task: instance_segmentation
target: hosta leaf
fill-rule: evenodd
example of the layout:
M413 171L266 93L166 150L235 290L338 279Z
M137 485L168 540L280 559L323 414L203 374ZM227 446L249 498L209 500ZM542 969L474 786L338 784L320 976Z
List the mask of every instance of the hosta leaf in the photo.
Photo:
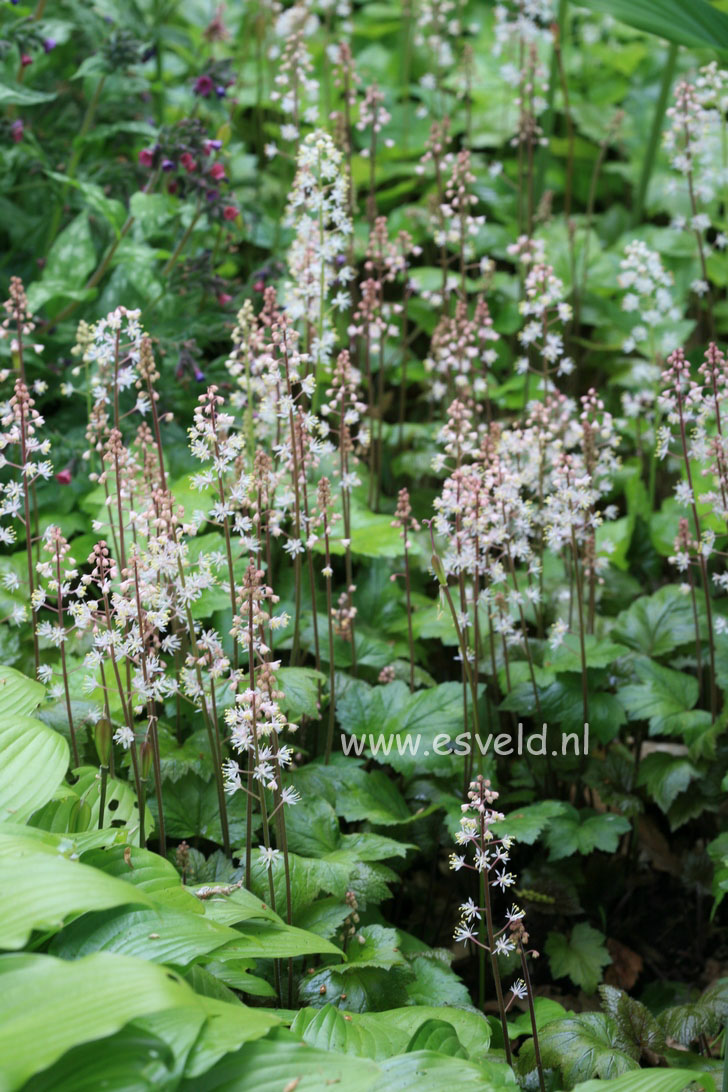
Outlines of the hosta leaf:
M428 1050L452 1057L467 1058L468 1054L458 1038L457 1034L452 1025L438 1018L433 1018L422 1024L413 1035L407 1046L407 1052Z
M21 821L49 801L64 778L69 762L69 747L62 736L39 721L25 715L15 714L0 721L0 819L14 818ZM16 702L22 703L20 696L16 694ZM26 705L31 699L30 694L26 699Z
M107 785L104 823L108 826L123 829L127 842L133 842L138 835L139 825L138 803L134 789L127 781L116 778L107 778ZM86 807L85 813L85 830L92 830L98 827L100 808L100 781L98 767L81 766L75 770L76 780L72 788ZM145 808L145 828L147 836L154 830L154 818L149 809ZM44 822L49 815L49 809L45 809L42 815L33 815L33 824Z
M598 1076L604 1080L610 1080L630 1070L639 1069L637 1059L617 1045L617 1026L610 1017L602 1013L589 1012L577 1014L546 1025L539 1033L540 1047L544 1066L559 1066L567 1088L572 1088L575 1083Z
M715 1092L715 1081L709 1074L695 1070L657 1068L626 1074L610 1081L610 1092L680 1092L693 1083L703 1087L708 1092ZM603 1092L604 1084L602 1080L592 1080L577 1084L573 1092Z
M341 955L340 949L325 939L307 931L281 923L247 921L236 931L237 937L221 948L215 950L215 960L250 958L294 958L301 955L320 954Z
M237 1003L232 1004L209 997L199 997L199 1003L208 1018L186 1061L185 1077L197 1077L207 1072L214 1063L244 1042L261 1038L279 1021L274 1013L260 1009L250 1008Z
M510 1067L490 1061L476 1064L457 1058L452 1058L430 1051L418 1051L389 1059L381 1063L382 1076L372 1087L371 1092L441 1092L444 1088L455 1087L477 1092L492 1092L501 1088L518 1089Z
M687 6L680 0L578 0L579 4L594 11L609 15L641 30L684 46L706 48L710 50L728 51L728 16L704 0L694 0Z
M552 974L556 977L569 977L575 985L582 987L588 995L595 991L601 977L602 968L610 963L611 959L604 943L604 935L584 922L576 925L568 938L562 934L553 931L549 933L545 946Z
M254 996L276 998L275 990L269 982L259 976L249 973L249 968L254 965L254 960L230 960L223 962L214 961L214 955L211 961L205 963L205 970L230 988Z
M537 1030L556 1020L566 1016L566 1010L559 1002L543 997L534 997L534 1007ZM509 1037L513 1039L520 1036L532 1034L532 1026L529 1012L522 1012L514 1019L508 1021Z
M55 938L51 946L52 953L66 959L75 959L96 951L111 951L156 962L184 966L199 957L236 940L236 930L206 919L203 914L187 913L159 905L148 909L130 911L115 909L86 914L69 925Z
M74 1045L111 1034L136 1017L162 1009L199 1004L196 995L184 982L167 969L145 961L106 953L99 953L71 963L46 955L26 954L0 958L0 1087L5 1092L16 1089L34 1073L47 1067Z
M215 884L207 885L190 889L199 893L198 903L208 919L227 925L232 925L255 918L281 923L281 918L259 897L241 887L227 894L215 894Z
M132 904L150 905L151 899L146 893L123 881L98 870L60 856L52 856L46 853L38 853L15 859L0 859L0 890L13 892L13 898L6 900L0 920L0 948L17 949L26 943L33 929L56 931L62 928L64 920L69 914Z
M96 848L82 854L82 862L126 881L154 896L155 900L189 913L200 914L204 912L203 903L183 888L180 875L171 863L158 855L140 847L120 844L104 848Z
M371 1092L380 1073L380 1068L376 1063L367 1059L358 1059L355 1066L347 1056L314 1049L303 1043L262 1040L245 1046L226 1057L205 1074L185 1080L179 1087L180 1092L281 1092L288 1087L293 1092L320 1092L324 1089L344 1088L348 1092Z
M174 1054L162 1038L137 1028L132 1024L110 1036L72 1048L47 1069L33 1077L32 1086L34 1092L96 1092L100 1089L123 1089L127 1092L148 1092L153 1087L164 1088L169 1086L174 1068ZM204 1021L205 1017L198 1013L198 1028Z
M321 1008L306 1008L299 1010L290 1030L312 1046L380 1060L405 1051L419 1031L435 1023L446 1025L470 1057L485 1055L490 1039L490 1027L479 1013L456 1008L427 1006L411 1006L380 1012L350 1013L345 1014L328 1002ZM426 1048L419 1044L411 1049L438 1049L433 1046Z
M42 701L45 695L45 686L27 677L10 667L0 665L0 708L3 720L10 719L19 715L26 716L30 715Z

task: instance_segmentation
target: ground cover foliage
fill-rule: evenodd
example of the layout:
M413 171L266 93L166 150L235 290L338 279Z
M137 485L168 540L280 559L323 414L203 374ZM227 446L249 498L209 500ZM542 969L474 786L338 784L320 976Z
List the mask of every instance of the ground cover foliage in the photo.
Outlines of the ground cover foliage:
M723 1087L728 958L722 903L728 888L726 693L728 689L728 363L728 3L703 0L440 0L263 2L39 0L0 8L2 311L0 379L0 1090L216 1090L270 1092L496 1089L662 1092Z

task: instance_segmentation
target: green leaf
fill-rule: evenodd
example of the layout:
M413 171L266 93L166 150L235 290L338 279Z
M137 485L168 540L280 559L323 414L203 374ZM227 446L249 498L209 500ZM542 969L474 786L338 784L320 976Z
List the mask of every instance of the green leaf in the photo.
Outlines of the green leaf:
M45 174L65 186L69 185L79 190L83 197L86 205L103 217L111 227L117 240L121 237L120 230L123 225L127 215L123 203L107 196L101 186L93 183L68 177L62 173L48 170Z
M37 720L18 713L0 719L0 819L12 818L22 820L47 803L63 780L69 764L69 746L61 735ZM23 699L17 691L9 698L15 705L23 704ZM25 704L33 703L33 693L26 690Z
M589 1012L577 1014L546 1025L539 1033L539 1041L544 1066L556 1066L560 1069L567 1088L572 1088L575 1083L598 1076L604 1080L611 1080L630 1070L639 1069L637 1059L619 1046L617 1025L610 1017L602 1013Z
M688 6L680 0L577 0L580 5L594 11L609 15L641 30L684 46L723 51L728 51L728 16L703 0L692 0Z
M45 687L10 667L0 665L0 707L3 719L9 719L18 715L25 716L31 715L45 697Z
M295 667L282 667L277 673L277 681L284 696L279 704L290 720L297 721L303 716L314 718L319 717L319 698L320 684L327 680L322 673L311 668Z
M28 290L28 299L32 309L37 310L46 302L56 297L72 297L74 290L80 290L96 265L96 255L88 218L88 213L84 211L77 216L57 237L48 256L42 279L32 284Z
M714 916L716 910L728 892L728 832L724 832L707 845L707 850L714 864L714 872L712 889L714 898L714 904L711 916Z
M629 820L622 816L610 812L594 813L587 808L579 812L574 808L568 805L568 813L556 816L550 823L546 838L551 860L560 860L575 853L588 854L596 849L612 853L616 851L620 837L631 829Z
M427 950L410 959L409 965L415 976L413 981L407 984L407 993L411 1002L416 1005L426 1005L435 997L442 1005L453 1006L466 1006L471 1004L470 994L466 986L446 962ZM483 1028L483 1034L489 1036L491 1030Z
M549 934L545 946L552 974L556 977L569 977L574 984L584 989L587 994L593 994L601 978L602 968L612 962L604 942L604 934L583 922L575 926L569 938L552 930Z
M544 656L543 667L553 672L581 672L582 664L580 644L577 636L569 633L555 652L549 652ZM607 667L616 660L628 654L629 650L626 646L606 640L601 640L592 635L586 635L585 640L586 663L588 668L602 668Z
M619 691L619 699L632 720L649 720L649 734L681 734L689 727L708 724L712 721L708 712L698 711L691 712L698 699L698 682L695 677L663 666L648 659L641 657L635 659L633 666L639 682L622 686Z
M381 968L365 967L345 975L341 973L342 967L327 968L302 979L299 986L299 999L302 1004L318 1008L330 1002L339 1009L351 1012L370 1013L407 1005L408 1000L406 985L410 973L407 969L397 966L388 971Z
M436 1024L445 1024L466 1053L472 1057L485 1055L490 1041L490 1028L485 1019L475 1011L455 1008L428 1006L411 1006L374 1013L343 1012L327 1002L322 1008L302 1008L296 1015L290 1030L313 1047L381 1060L405 1051L421 1029ZM433 1046L426 1048L419 1046L410 1049L438 1049Z
M546 829L554 818L562 814L568 806L564 802L548 800L512 810L505 819L493 825L494 832L500 837L506 835L512 837L518 841L530 845L534 843L544 829Z
M351 969L355 971L364 967L379 967L387 969L395 965L405 965L405 960L397 944L398 936L396 929L388 929L380 925L368 925L361 928L355 936L351 939L347 948L347 964L339 968L340 973L347 974Z
M647 1051L660 1054L664 1052L666 1044L664 1035L655 1018L645 1005L629 996L625 991L609 985L601 985L599 989L603 1010L615 1020L619 1028L623 1041L631 1043L640 1057Z
M227 1056L201 1078L195 1077L184 1081L179 1087L179 1092L281 1092L295 1082L295 1092L321 1092L325 1089L344 1089L348 1092L371 1092L381 1071L376 1063L367 1059L358 1059L355 1067L347 1056L315 1049L303 1043L262 1040L244 1046L236 1052Z
M653 595L640 597L618 616L612 634L618 640L649 657L660 657L680 646L695 640L695 630L690 600L676 585L667 585Z
M56 931L62 928L64 920L69 914L132 904L150 905L151 899L146 893L125 882L98 870L63 857L39 852L28 852L24 857L0 859L0 890L13 892L12 899L6 901L0 921L0 948L18 949L26 943L33 929Z
M316 797L304 806L289 809L286 816L286 833L289 849L295 853L311 857L320 857L335 850L339 845L341 838L338 821L333 807L326 801Z
M105 823L119 830L129 843L138 838L139 826L138 804L135 792L129 783L115 778L107 778L105 814ZM98 768L82 766L76 769L77 779L72 787L63 786L64 794L72 793L78 803L78 812L75 819L74 831L94 831L98 826L100 807L100 780ZM63 814L66 809L62 801L60 805L53 801L32 816L32 825L55 830L63 830ZM145 813L145 828L148 837L154 829L154 819L148 807Z
M708 987L696 1002L670 1007L659 1014L658 1021L666 1036L687 1047L701 1036L713 1037L728 1020L728 978L721 978Z
M244 958L294 958L300 956L319 954L331 954L340 956L341 950L325 939L307 931L282 923L246 921L236 930L237 938L215 951L215 959L219 961Z
M136 957L154 962L184 966L201 956L236 940L237 934L235 930L210 920L204 916L159 905L147 909L130 911L118 908L86 914L66 927L55 937L50 952L64 959L75 959L96 951L108 951Z
M166 906L200 915L208 909L209 903L204 904L182 886L181 877L171 862L152 852L136 846L118 844L108 847L92 849L82 854L81 861L110 875L116 876L154 896L155 902L161 902Z
M56 93L47 93L36 91L18 84L10 85L4 83L0 85L0 106L16 105L21 106L31 106L51 101L57 97Z
M534 1000L534 1007L537 1029L539 1030L546 1025L566 1015L566 1009L558 1002L549 998L536 996ZM514 1039L524 1035L532 1035L532 1025L529 1012L522 1012L513 1020L508 1020L509 1038Z
M468 1058L467 1052L460 1042L452 1025L438 1018L434 1018L424 1022L413 1035L407 1046L407 1053L422 1050L428 1050L451 1057Z
M364 771L353 757L336 756L327 767L321 762L313 762L291 774L291 781L306 798L321 796L336 809L336 813L350 822L367 821L375 825L394 825L412 820L413 816L394 782L381 770Z
M700 771L686 758L663 752L652 752L644 757L640 763L638 784L646 786L651 796L664 813L668 812L676 797L687 789L691 781L702 776Z
M47 955L25 954L0 958L0 1087L5 1092L17 1088L36 1072L45 1068L76 1044L111 1034L136 1017L162 1009L199 1004L193 991L169 969L139 960L107 953L99 953L71 963Z
M715 1081L709 1074L695 1070L656 1068L626 1074L610 1081L610 1092L681 1092L691 1084L696 1083L708 1092L715 1092ZM590 1080L576 1085L573 1092L604 1092L603 1080Z
M131 1024L110 1036L74 1047L47 1069L33 1077L32 1086L34 1092L96 1092L100 1089L123 1089L127 1092L145 1092L149 1089L170 1087L174 1065L174 1054L162 1039ZM204 1016L191 1010L198 1022L199 1029L204 1022Z

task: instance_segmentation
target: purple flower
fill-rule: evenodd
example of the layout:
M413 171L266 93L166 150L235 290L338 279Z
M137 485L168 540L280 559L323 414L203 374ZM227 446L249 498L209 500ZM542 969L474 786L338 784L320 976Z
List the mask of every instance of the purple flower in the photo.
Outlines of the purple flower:
M194 369L194 377L197 382L203 382L205 379L205 374L195 364Z
M209 75L201 75L196 79L194 87L195 93L207 98L212 93L214 86L212 79Z
M56 40L52 38L46 38L43 43L43 47L46 54L50 53L56 46L57 44Z
M226 93L226 88L222 85L217 85L215 89L215 94L216 92L217 97L221 99L225 97Z
M175 169L175 163L171 159L165 158L162 162L161 166L163 171L169 172Z

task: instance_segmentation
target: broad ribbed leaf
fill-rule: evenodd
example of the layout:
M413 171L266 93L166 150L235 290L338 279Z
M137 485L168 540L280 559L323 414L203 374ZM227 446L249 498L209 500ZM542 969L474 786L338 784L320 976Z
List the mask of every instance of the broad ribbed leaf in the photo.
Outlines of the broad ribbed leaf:
M195 993L171 971L148 962L106 953L99 953L75 962L68 962L45 955L29 954L0 957L0 1092L14 1092L34 1073L47 1067L73 1046L111 1034L136 1017L163 1009L200 1004Z
M27 677L10 667L0 665L0 709L3 720L9 720L18 715L26 716L31 714L43 700L45 693L45 686Z
M62 781L69 764L69 748L64 738L46 725L26 715L15 714L0 720L0 818L21 821L48 802Z
M687 47L707 48L720 51L728 51L728 16L703 0L690 0L689 4L681 0L578 0L580 5L594 11L609 15L641 30Z
M67 915L128 904L150 905L151 900L147 894L130 884L73 860L40 852L16 859L6 858L0 860L0 890L5 893L0 921L0 948L17 949L24 945L35 928L50 931L60 930Z
M334 954L340 957L341 951L327 940L299 928L271 922L246 921L236 932L237 938L216 952L216 960L248 958L294 958L301 955L318 954Z
M300 1009L292 1025L292 1031L312 1046L378 1060L412 1049L425 1049L424 1044L418 1041L416 1046L411 1046L415 1036L423 1029L435 1023L447 1025L453 1037L472 1056L484 1055L490 1043L490 1027L480 1014L473 1011L451 1007L411 1006L375 1013L363 1013L347 1012L346 1016L332 1005L328 1004L321 1009L310 1008ZM429 1043L427 1049L437 1049Z
M95 951L111 951L160 963L167 963L185 966L193 960L235 940L235 930L208 920L204 916L159 905L147 909L130 911L118 908L86 914L66 927L55 939L51 949L52 953L66 959L75 959Z
M687 1069L656 1068L625 1074L609 1083L609 1092L680 1092L694 1082L701 1086L708 1092L715 1090L715 1082L709 1074ZM576 1084L573 1092L603 1092L605 1083L599 1079Z

